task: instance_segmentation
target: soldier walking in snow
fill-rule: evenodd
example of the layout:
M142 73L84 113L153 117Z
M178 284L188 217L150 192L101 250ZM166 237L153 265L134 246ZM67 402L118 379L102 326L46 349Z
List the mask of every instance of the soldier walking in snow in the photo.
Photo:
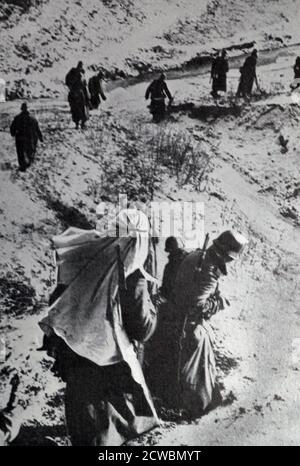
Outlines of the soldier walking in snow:
M293 68L294 72L294 80L292 84L290 86L291 89L293 90L297 89L300 85L300 58L299 55L296 59L295 64Z
M227 88L227 74L229 70L228 60L226 59L227 54L226 50L223 49L220 56L215 57L212 62L211 72L212 86L212 90L211 95L215 98L219 97L218 91L226 92Z
M178 336L180 323L176 317L175 294L175 284L177 271L181 263L188 253L184 250L183 245L180 239L173 236L166 238L165 246L165 250L168 254L168 261L164 269L162 284L156 297L156 302L159 306L158 321L156 330L149 344L146 348L147 361L149 369L147 375L150 387L156 397L160 399L168 408L173 408L177 407L178 392L177 379ZM157 382L157 373L160 373L159 385Z
M105 102L106 98L102 84L103 74L100 70L98 73L90 78L88 83L88 87L90 95L90 101L92 110L93 109L97 109L99 106L101 101L100 96Z
M164 118L166 109L165 104L165 98L168 97L170 103L172 102L173 98L170 92L166 83L166 77L165 73L162 73L159 78L154 80L148 87L146 91L145 98L147 101L150 95L151 101L150 108L150 112L153 116L153 121L158 122Z
M175 283L176 320L181 323L181 332L178 336L179 342L178 372L179 384L181 392L181 404L190 416L194 417L213 407L221 401L221 397L216 381L216 371L213 347L213 333L208 321L218 311L224 309L224 305L228 301L220 294L218 283L221 276L227 275L227 264L238 258L247 242L246 238L240 234L225 230L219 237L214 240L212 245L206 250L206 245L201 251L197 250L187 255L181 263L177 272Z
M155 329L157 316L149 291L150 282L155 282L152 272L155 256L149 221L145 214L135 209L121 210L111 228L103 236L94 230L68 229L65 233L54 238L58 267L58 286L48 314L39 324L46 335L43 348L56 359L54 370L66 383L65 403L67 427L73 446L116 446L157 426L158 418L143 375L137 352L137 342L145 342L151 337Z
M26 103L21 104L21 113L15 117L11 125L10 130L11 135L15 137L16 145L17 157L18 155L19 169L21 171L25 171L30 166L33 161L36 151L38 140L43 141L43 137L41 132L37 121L34 117L30 115Z
M237 97L242 97L249 101L251 98L253 86L254 82L255 82L258 89L260 89L256 72L257 58L257 51L258 50L254 49L249 57L247 57L243 65L240 69L241 74L238 88L237 93Z
M79 125L80 123L83 130L85 128L85 124L89 117L89 96L87 88L86 81L84 75L83 63L80 61L76 68L72 68L68 73L65 78L65 82L69 89L68 101L69 101L72 117L77 129L79 129Z

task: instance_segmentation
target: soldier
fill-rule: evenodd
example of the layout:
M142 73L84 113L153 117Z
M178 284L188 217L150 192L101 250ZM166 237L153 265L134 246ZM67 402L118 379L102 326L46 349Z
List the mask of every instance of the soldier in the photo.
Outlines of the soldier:
M165 98L168 97L170 103L172 102L173 98L170 92L166 83L166 77L165 73L162 73L159 78L154 80L148 87L146 91L145 98L147 101L150 95L151 101L150 108L150 112L153 116L153 121L158 122L164 118L166 109L165 104Z
M80 81L85 78L84 77L85 71L83 67L83 62L79 61L76 67L71 68L71 69L67 74L65 79L65 83L69 89L70 90L75 86L77 85L78 81Z
M79 123L84 130L85 124L89 117L89 96L86 81L84 77L85 72L83 68L83 64L80 60L76 68L72 68L68 73L65 78L65 82L69 89L68 99L73 120L77 129L79 129Z
M156 304L159 305L158 321L156 330L150 342L146 348L146 358L149 368L149 374L147 374L147 379L151 385L154 394L163 402L165 406L173 408L177 406L176 404L178 395L177 390L177 368L178 346L178 334L180 330L180 321L177 320L175 302L175 284L177 271L181 263L187 254L183 247L181 239L171 236L166 239L165 246L165 251L169 253L168 262L164 269L162 284L156 297ZM160 374L159 384L157 382L156 373Z
M37 121L34 117L30 115L26 103L21 104L21 113L15 117L11 125L10 130L11 135L15 137L16 147L19 165L19 170L24 172L30 166L33 161L36 152L37 144L38 140L43 141L43 137L41 132Z
M143 374L136 352L136 341L143 342L150 338L156 326L156 313L149 294L148 282L154 280L148 261L151 254L150 226L147 217L143 213L133 209L125 209L119 213L112 229L102 236L94 230L69 229L63 234L54 239L58 261L58 286L47 317L39 323L46 336L43 348L56 358L55 370L66 383L65 403L67 427L73 446L116 446L158 425L158 419ZM118 232L124 232L116 237L116 225Z
M229 67L227 58L227 52L223 49L220 56L218 56L213 59L211 71L212 86L212 90L211 95L215 98L219 97L218 91L226 92L227 88L227 72L229 71Z
M98 74L93 76L89 79L88 86L90 97L91 108L93 109L97 109L99 107L100 103L100 96L105 102L106 98L105 93L104 94L102 83L103 75L102 71L99 71Z
M168 262L165 267L163 276L162 285L160 289L160 296L165 300L173 304L174 302L174 292L175 280L178 268L182 260L183 260L187 253L183 248L183 242L178 238L173 237L175 236L171 236L166 239L165 246L165 252L169 253Z
M296 59L295 64L293 68L294 72L294 80L292 84L290 86L291 89L294 90L300 86L300 59L299 55Z
M217 93L216 84L216 77L217 61L219 56L219 52L218 52L214 54L212 58L211 66L210 83L212 83L212 88L211 95L214 97L216 97Z
M225 230L206 251L195 251L186 256L178 269L175 284L177 320L181 320L181 333L179 345L179 361L178 370L181 395L181 405L191 417L196 417L210 408L221 402L221 396L216 383L216 373L213 349L213 333L208 321L216 312L224 309L226 303L230 304L220 294L218 283L220 276L227 276L227 264L239 257L247 242L246 238L240 234ZM199 256L201 260L199 265Z
M257 58L257 51L258 50L254 49L249 57L247 57L243 65L240 69L241 74L238 88L237 93L237 97L242 97L250 102L254 81L255 81L258 90L260 89L256 72Z

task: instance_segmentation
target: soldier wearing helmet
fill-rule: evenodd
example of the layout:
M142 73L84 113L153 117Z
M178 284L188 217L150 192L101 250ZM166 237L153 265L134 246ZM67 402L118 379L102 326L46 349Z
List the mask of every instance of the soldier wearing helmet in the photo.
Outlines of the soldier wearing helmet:
M153 116L153 121L158 122L164 118L166 109L165 104L165 100L167 96L170 104L172 102L173 98L170 92L166 83L166 74L162 72L158 79L151 82L146 91L145 98L147 100L151 97L150 111Z
M178 381L181 407L185 408L191 417L196 417L205 411L220 403L221 397L216 381L216 372L213 348L213 333L208 321L217 311L224 309L224 303L230 304L220 295L218 282L221 276L227 276L227 264L239 257L247 243L247 239L241 234L228 230L220 234L202 256L202 260L199 267L199 250L188 254L179 267L176 277L175 286L175 298L177 321L181 320L181 332L179 336Z
M176 296L176 305L184 309L189 308L189 312L196 313L198 318L205 319L216 313L223 304L223 300L219 300L218 284L219 278L223 275L227 275L227 264L233 260L238 258L247 243L246 238L240 234L229 230L223 232L213 241L211 246L207 250L204 256L200 273L196 272L197 266L198 251L191 252L182 263L178 271L176 283L175 287L177 291ZM215 290L217 290L218 299L216 299Z

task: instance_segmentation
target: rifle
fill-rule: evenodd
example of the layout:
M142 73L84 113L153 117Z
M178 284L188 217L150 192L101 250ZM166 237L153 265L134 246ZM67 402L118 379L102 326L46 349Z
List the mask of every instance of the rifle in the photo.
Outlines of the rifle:
M204 243L199 255L196 267L195 268L194 281L196 281L202 269L203 260L206 252L207 247L209 240L209 234L207 233L205 237Z

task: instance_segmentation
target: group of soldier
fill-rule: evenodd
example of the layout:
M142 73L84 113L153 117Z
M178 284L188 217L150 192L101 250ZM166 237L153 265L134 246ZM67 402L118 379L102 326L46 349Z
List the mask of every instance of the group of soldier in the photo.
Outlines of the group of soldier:
M144 213L135 208L127 208L120 211L113 223L119 233L126 231L126 235L112 236L110 228L104 234L97 230L83 230L72 228L53 238L57 267L57 284L51 295L47 315L38 323L44 334L43 344L39 351L45 351L54 361L52 372L65 382L65 419L70 446L108 446L119 445L159 425L158 408L170 409L183 419L190 421L199 417L222 403L221 391L218 385L214 352L214 335L209 320L230 303L219 290L219 279L227 275L229 263L240 257L248 241L244 236L231 230L224 231L210 243L207 234L203 248L187 252L181 239L171 236L166 239L165 248L168 258L160 288L157 281L157 246L159 239L153 235L149 220ZM7 445L17 437L21 424L16 409L15 391L20 381L15 375L12 381L12 391L6 408L0 412L0 445Z
M106 101L106 96L103 87L104 74L101 70L87 81L82 61L79 61L77 66L71 69L66 75L65 83L69 90L68 97L72 119L75 124L76 129L84 129L90 110L99 108L101 100ZM29 112L25 102L21 107L21 112L14 120L11 126L11 134L16 140L16 148L20 171L26 171L34 159L38 140L42 141L43 137L37 121ZM165 101L167 97L170 105L174 99L167 85L165 72L160 74L159 78L153 80L147 88L144 99L151 101L149 106L154 122L159 122L164 119L166 112ZM255 48L239 69L240 75L236 98L241 98L250 103L254 82L260 90L256 70L258 54ZM212 84L211 96L216 100L220 97L219 92L227 92L227 75L229 68L226 49L216 53L212 60L210 77ZM300 57L297 57L294 67L294 81L290 86L292 91L300 86Z
M109 229L105 234L71 228L54 239L58 271L58 283L51 297L48 314L39 324L45 335L42 350L55 359L53 371L66 382L65 401L66 424L72 445L120 445L158 425L157 408L162 406L189 420L197 418L223 402L217 381L214 351L214 336L209 320L229 303L219 290L219 278L227 275L228 264L239 257L247 244L247 239L239 233L230 230L222 232L210 245L208 236L202 248L187 252L180 238L172 237L166 239L165 250L169 255L164 271L161 287L157 287L156 271L158 238L152 236L149 220L145 214L135 208L120 210L115 222L118 233L124 228L129 234L111 238Z
M243 64L240 68L240 77L236 97L243 97L245 100L250 101L254 82L255 82L259 90L259 86L256 72L257 58L258 54L256 49L254 49L249 57L248 56ZM218 91L227 92L227 74L229 70L229 67L226 50L223 49L220 54L219 51L214 57L212 61L211 72L212 88L211 95L215 98L219 97Z
M85 124L89 117L89 110L98 108L100 104L100 98L102 98L105 102L106 98L102 85L103 73L100 71L89 79L88 84L85 78L85 72L82 61L79 61L78 65L70 70L67 74L65 79L65 83L69 89L68 99L70 106L72 118L76 126L76 129L79 129L79 124L83 130L85 128Z
M208 246L208 239L202 248L188 253L178 238L168 237L164 248L169 255L160 289L156 288L157 239L151 237L148 218L136 209L125 209L117 215L116 223L119 229L125 225L130 232L125 238L99 234L96 230L89 231L70 228L63 234L53 239L58 268L57 285L51 297L48 315L39 324L45 335L42 349L55 359L53 372L66 382L65 407L67 428L72 445L119 445L159 424L156 401L176 410L190 418L199 416L222 401L217 383L212 330L208 322L213 315L224 308L227 301L220 293L218 282L220 277L226 275L228 263L239 257L247 242L246 237L231 231L225 231ZM68 99L73 120L77 129L84 129L90 110L98 108L101 99L106 100L102 85L101 71L86 82L83 62L79 63L66 74L65 82L69 90ZM29 112L24 102L20 113L11 124L11 134L15 137L20 170L25 171L33 160L38 140L44 140L37 121ZM151 98L150 110L157 121L164 117L166 96L172 102L172 96L166 83L166 76L163 72L146 90L145 99ZM226 74L229 66L223 51L213 65L212 79L214 98L219 90L226 90ZM241 72L240 93L248 95L252 85ZM249 58L256 63L256 57L253 53Z
M202 249L187 252L180 238L170 237L164 242L168 258L160 288L156 288L156 238L151 237L148 218L137 209L125 209L117 215L116 224L119 231L123 225L130 233L125 237L102 236L95 230L88 231L71 228L53 239L57 262L57 285L51 296L48 315L39 324L45 335L42 350L55 359L53 372L66 382L65 407L67 428L72 445L119 445L157 425L156 401L191 418L199 416L223 401L216 379L213 332L209 322L212 316L229 304L219 289L219 279L228 274L228 264L239 257L248 242L243 235L229 230L222 233L208 246L208 237ZM102 84L103 75L101 71L86 81L82 61L66 74L65 83L69 90L68 97L72 118L76 129L84 129L91 109L97 109L101 101L106 99ZM27 104L23 102L20 114L15 117L10 127L11 135L15 138L20 171L25 171L33 161L38 141L44 140L37 121L28 111ZM163 120L166 110L165 99L174 100L166 82L166 75L163 73L147 87L145 98L151 99L150 108L154 121ZM222 50L213 58L211 70L212 96L217 99L219 91L226 92L229 67L226 50ZM258 85L256 71L257 51L253 50L241 68L237 96L250 100L254 82ZM0 445L13 436L9 412L16 396L12 393L8 408L0 413ZM300 59L298 56L294 69L296 78L300 78Z
M72 119L75 124L76 129L84 129L89 116L90 110L99 108L101 100L106 100L106 96L104 91L102 82L104 76L101 70L87 81L85 77L85 72L82 61L79 61L77 66L72 68L67 74L65 79L65 83L69 90L68 97ZM38 140L42 141L43 139L37 120L29 113L26 103L21 106L21 112L14 120L11 126L11 135L16 139L16 148L20 171L25 171L31 164L34 159ZM165 99L169 98L169 104L173 102L173 97L167 86L166 79L166 74L162 73L159 77L151 82L146 91L145 98L151 100L149 108L155 122L159 122L164 119L166 111ZM227 88L227 75L229 68L226 51L224 49L213 58L211 70L212 90L211 94L216 100L219 96L218 91L226 92ZM241 74L237 93L237 97L243 97L248 100L250 99L254 82L258 85L256 72L257 52L258 51L254 50L240 69Z
M69 90L68 97L72 118L77 129L81 128L85 129L85 124L89 117L89 111L99 107L101 99L106 101L106 97L102 85L103 73L100 71L95 75L90 78L87 85L85 77L85 71L83 67L83 63L80 61L77 66L71 69L67 74L65 79L65 83ZM24 172L29 168L33 161L36 153L38 141L43 141L43 136L36 118L30 114L27 104L23 103L21 106L21 112L14 119L10 127L11 134L15 139L19 167L19 171Z

